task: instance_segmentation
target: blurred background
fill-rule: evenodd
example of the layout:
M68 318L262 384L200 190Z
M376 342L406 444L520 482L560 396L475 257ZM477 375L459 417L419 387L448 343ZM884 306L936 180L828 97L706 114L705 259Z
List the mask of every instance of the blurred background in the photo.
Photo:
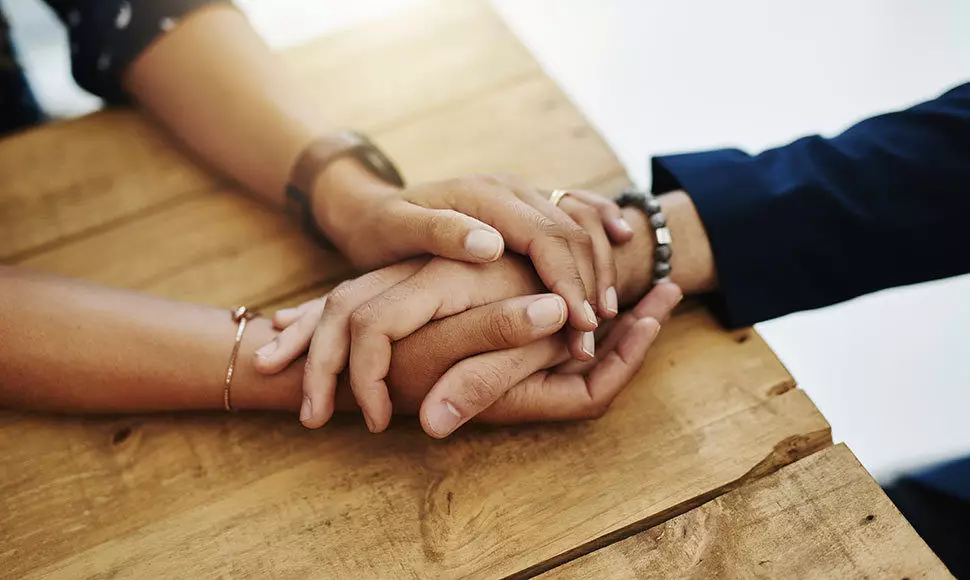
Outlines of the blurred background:
M652 154L731 146L757 151L809 133L834 134L864 117L918 103L970 78L970 3L965 0L820 0L793 2L754 0L671 2L659 0L492 0L498 12L613 147L638 185L649 185L646 159ZM847 442L866 466L883 483L901 471L970 452L970 275L943 281L884 292L845 304L760 324L761 333L832 424L835 439ZM98 109L101 101L78 89L71 78L66 34L40 0L0 0L8 11L27 71L41 103L52 116L76 116ZM420 5L420 0L237 0L271 45L282 49L334 31Z

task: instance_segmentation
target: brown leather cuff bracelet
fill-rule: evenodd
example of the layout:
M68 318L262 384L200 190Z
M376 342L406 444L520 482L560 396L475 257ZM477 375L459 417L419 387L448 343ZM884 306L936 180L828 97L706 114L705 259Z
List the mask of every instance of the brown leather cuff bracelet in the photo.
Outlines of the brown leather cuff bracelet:
M306 233L320 245L327 248L333 247L314 219L311 205L310 194L314 181L335 161L344 157L350 157L356 159L369 171L377 177L394 186L404 187L404 180L391 160L364 135L353 131L341 131L317 138L306 147L297 159L290 176L290 182L286 189L286 213L299 222Z

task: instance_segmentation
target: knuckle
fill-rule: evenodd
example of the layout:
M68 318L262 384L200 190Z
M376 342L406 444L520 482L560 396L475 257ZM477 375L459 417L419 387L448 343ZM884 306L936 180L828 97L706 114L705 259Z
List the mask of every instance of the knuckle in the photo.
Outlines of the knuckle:
M466 197L470 196L473 192L475 188L475 177L459 177L457 178L451 178L440 182L440 189L449 194L449 197L453 202L456 196Z
M593 242L592 238L587 231L581 228L577 228L571 232L572 240L583 249L591 251L593 246Z
M352 281L345 281L334 288L329 294L326 302L325 309L340 313L346 313L351 303L351 299L353 292Z
M376 324L380 317L380 308L371 301L360 306L351 313L350 320L351 331L355 333L363 331Z
M494 349L505 347L516 344L516 337L519 335L515 316L510 312L503 308L486 317L482 322L483 326L482 330L486 343Z
M561 243L567 243L569 234L565 227L541 215L537 215L535 219L535 227L540 236L547 238L554 242Z
M460 396L469 406L476 407L490 404L502 391L502 385L504 381L504 374L495 366L488 364L480 364L467 370L461 382L462 392Z

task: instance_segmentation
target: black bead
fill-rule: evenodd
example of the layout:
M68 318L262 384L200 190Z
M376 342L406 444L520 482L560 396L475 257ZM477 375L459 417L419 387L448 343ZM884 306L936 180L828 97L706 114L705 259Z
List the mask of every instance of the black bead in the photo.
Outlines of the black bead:
M654 266L654 275L655 279L661 279L667 277L671 272L671 264L668 262L657 262Z
M668 245L660 245L655 248L654 254L654 258L656 262L669 262L672 255L672 248Z
M665 214L661 213L655 213L650 216L650 220L651 226L655 229L664 228L667 224L667 220Z
M662 208L660 202L656 199L652 197L646 200L644 208L647 213L652 216L661 212Z
M618 206L625 207L639 203L642 198L642 194L634 190L624 190L615 200Z

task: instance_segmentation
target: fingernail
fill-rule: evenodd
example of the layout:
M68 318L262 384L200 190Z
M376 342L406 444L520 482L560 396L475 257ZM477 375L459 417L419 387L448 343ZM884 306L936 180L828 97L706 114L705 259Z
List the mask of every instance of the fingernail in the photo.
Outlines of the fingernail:
M584 307L586 317L589 322L594 325L598 325L594 311L592 307L588 301L584 301L583 305Z
M661 330L662 326L659 321L659 320L654 319L657 323L654 330L651 340L655 339L659 334Z
M266 344L258 349L255 353L257 357L262 358L268 357L270 355L277 349L277 342L274 338L274 340Z
M561 299L557 297L545 297L532 302L527 309L527 315L534 327L541 329L548 328L560 325L564 322L565 316L565 310L564 305Z
M431 407L428 411L427 418L428 425L435 434L441 436L445 436L449 434L457 428L461 420L461 418L456 408L449 402L443 401Z
M605 295L605 303L607 311L615 315L618 311L618 299L615 287L611 286L606 290Z
M312 415L312 404L311 400L309 396L305 396L302 404L300 414L300 419L302 423L310 419Z
M288 318L295 314L297 310L296 308L284 308L276 312L276 316L286 318Z
M588 356L593 357L595 352L595 340L593 332L587 332L582 334L582 349Z
M371 419L367 414L364 414L364 419L369 431L372 433L375 433L375 428L374 424Z
M501 236L493 232L482 230L472 230L466 237L465 244L465 248L468 253L477 258L489 261L497 259L502 252L503 248L503 240Z
M629 223L623 218L615 218L611 220L615 227L627 233L632 233L633 230Z

